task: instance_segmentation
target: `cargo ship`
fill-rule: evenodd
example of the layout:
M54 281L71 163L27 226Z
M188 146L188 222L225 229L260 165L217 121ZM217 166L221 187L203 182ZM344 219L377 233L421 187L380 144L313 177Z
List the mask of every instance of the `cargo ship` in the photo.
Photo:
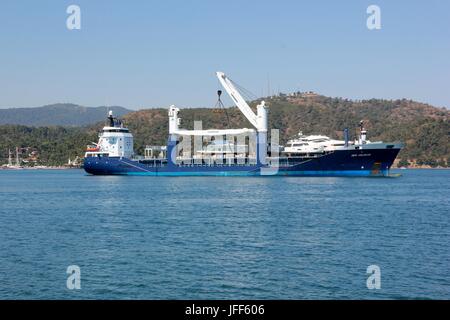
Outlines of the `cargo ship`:
M359 137L350 142L348 129L344 129L344 140L335 140L323 135L304 135L300 132L297 137L290 140L282 147L278 142L278 130L273 129L268 133L268 108L263 100L258 104L255 113L238 91L234 82L221 72L216 72L218 79L232 100L254 128L222 129L213 129L203 130L199 128L188 130L180 128L181 120L178 115L180 110L174 106L170 106L168 112L169 129L167 144L163 146L147 146L143 155L135 155L132 134L110 110L107 119L107 124L99 134L99 141L87 147L84 160L84 170L91 175L134 175L157 176L360 176L383 177L389 176L390 169L403 145L399 142L386 143L381 141L372 142L367 139L367 133L362 120L359 125Z

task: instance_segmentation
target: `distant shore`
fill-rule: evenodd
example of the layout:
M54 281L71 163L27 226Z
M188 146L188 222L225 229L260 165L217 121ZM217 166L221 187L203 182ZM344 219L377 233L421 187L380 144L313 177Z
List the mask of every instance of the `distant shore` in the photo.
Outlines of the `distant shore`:
M412 169L417 170L415 169L430 170L449 170L450 168L450 167L398 167L394 168L391 168L392 171L394 169L399 170Z
M2 166L1 168L0 166L0 170L7 170L11 171L22 170L67 170L78 169L82 169L81 167L77 167L57 166L46 166L26 167L10 167Z

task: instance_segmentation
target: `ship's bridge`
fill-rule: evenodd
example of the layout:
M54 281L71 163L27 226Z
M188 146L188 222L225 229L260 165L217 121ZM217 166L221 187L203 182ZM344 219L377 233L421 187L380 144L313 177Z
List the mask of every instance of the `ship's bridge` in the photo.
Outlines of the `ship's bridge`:
M133 146L133 135L129 131L129 129L124 127L121 121L114 117L110 110L108 118L108 125L103 128L99 135L98 143L93 143L87 147L87 151L84 157L89 157L96 156L100 157L104 156L113 157L125 157L130 158L134 155Z
M116 127L111 127L107 126L102 129L102 132L129 132L129 129L128 128L118 127L120 128Z

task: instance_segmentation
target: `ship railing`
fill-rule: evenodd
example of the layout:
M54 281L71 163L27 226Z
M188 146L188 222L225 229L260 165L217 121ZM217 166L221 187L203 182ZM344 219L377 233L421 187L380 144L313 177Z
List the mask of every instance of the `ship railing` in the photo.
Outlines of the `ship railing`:
M139 162L147 165L151 167L161 167L167 165L167 160L162 158L150 158L152 159L146 158L141 158L143 159L139 159Z
M257 162L255 157L245 157L229 158L225 157L223 158L178 158L176 162L177 166L190 167L201 167L222 166L226 167L231 166L241 166L256 165Z
M242 157L226 158L228 157L220 158L181 158L181 157L176 160L176 166L189 167L209 167L214 166L219 167L242 166L256 165L257 163L256 157ZM331 152L320 154L313 154L298 156L267 157L267 165L275 165L288 166L297 164L309 159L319 158ZM152 167L159 167L167 165L167 159L163 158L157 158L145 159L140 158L138 162L144 163Z
M223 167L236 166L242 166L257 165L256 157L238 157L236 158L181 158L177 158L176 163L178 166L187 167L204 167L219 166ZM147 165L151 167L159 167L167 165L167 159L157 158L139 158L139 162Z
M234 157L212 158L185 158L179 157L176 161L177 166L190 167L201 167L222 166L226 167L233 166L243 166L256 165L257 161L256 157ZM291 156L269 157L266 158L268 165L280 165L285 166L294 165L303 162L308 159L318 158L334 152L328 152L317 154L307 154L300 156ZM159 167L167 165L167 158L158 158L138 158L139 162L144 163L152 167Z

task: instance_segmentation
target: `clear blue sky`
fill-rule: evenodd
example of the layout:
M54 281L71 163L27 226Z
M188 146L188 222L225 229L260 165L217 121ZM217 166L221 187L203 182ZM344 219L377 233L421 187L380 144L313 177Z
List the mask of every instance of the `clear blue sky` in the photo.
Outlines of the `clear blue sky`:
M353 98L409 98L439 106L450 107L450 0L413 1L400 0L392 1L316 1L263 1L237 0L215 1L102 1L98 0L48 1L3 0L0 5L0 107L14 107L37 106L59 102L71 102L87 106L119 105L131 108L165 107L173 103L181 107L211 106L215 104L218 85L214 72L218 70L224 71L235 81L259 96L267 94L269 78L272 91L312 90L326 95ZM366 26L366 9L371 3L381 6L382 30L369 31ZM66 27L66 9L71 3L81 6L81 30L69 31Z

